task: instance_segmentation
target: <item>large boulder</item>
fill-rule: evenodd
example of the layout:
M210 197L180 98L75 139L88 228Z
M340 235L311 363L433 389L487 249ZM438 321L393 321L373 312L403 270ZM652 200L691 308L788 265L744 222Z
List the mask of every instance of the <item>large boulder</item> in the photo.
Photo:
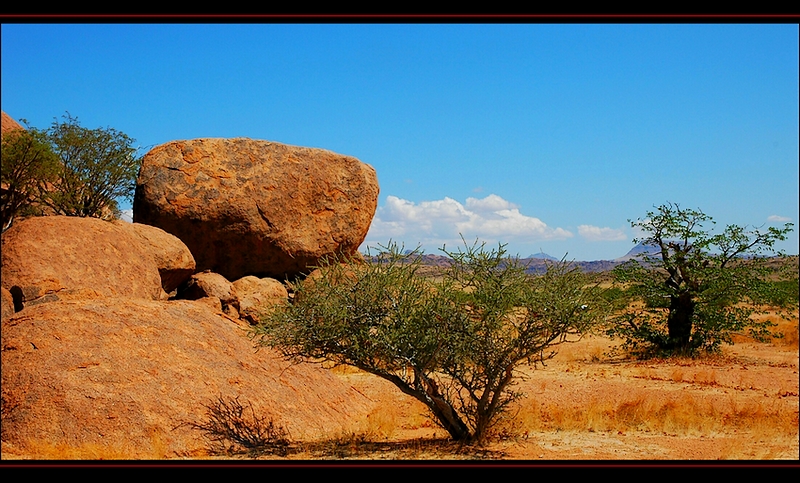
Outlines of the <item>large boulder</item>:
M60 216L29 217L14 223L2 236L2 286L11 292L18 310L27 305L69 299L89 299L101 297L126 297L156 300L164 298L159 271L152 255L137 237L133 236L130 230L101 219Z
M154 148L144 157L133 204L134 221L159 227L181 239L194 255L198 270L209 269L233 281L247 275L283 279L303 273L325 256L337 253L354 254L365 238L376 209L379 190L375 169L357 159L325 150L292 146L266 141L236 138L232 139L201 139L171 142Z
M199 302L180 300L158 302L141 299L105 298L79 301L60 301L28 307L3 320L0 333L2 352L3 448L34 456L44 448L62 445L73 449L97 448L101 457L120 457L129 459L203 456L208 444L192 425L208 423L207 407L221 397L228 402L237 397L246 408L251 402L256 416L272 418L276 424L285 427L294 442L340 433L348 424L365 418L372 404L331 372L315 365L289 363L267 347L256 352L248 333L224 315Z

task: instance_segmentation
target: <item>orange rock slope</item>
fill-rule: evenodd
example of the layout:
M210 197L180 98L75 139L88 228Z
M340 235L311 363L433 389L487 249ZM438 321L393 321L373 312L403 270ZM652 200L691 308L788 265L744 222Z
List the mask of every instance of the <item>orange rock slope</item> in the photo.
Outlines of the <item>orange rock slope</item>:
M329 372L313 365L291 365L266 348L256 351L252 341L238 323L200 302L179 300L166 302L138 299L107 298L88 301L60 301L31 306L2 321L2 387L5 408L2 429L5 448L17 453L34 453L44 445L64 445L71 448L92 447L107 448L105 454L118 454L128 458L168 458L207 455L208 443L192 425L209 421L206 407L220 397L228 399L238 397L243 406L252 403L256 415L273 419L275 423L287 429L293 441L339 432L346 425L367 415L369 401Z

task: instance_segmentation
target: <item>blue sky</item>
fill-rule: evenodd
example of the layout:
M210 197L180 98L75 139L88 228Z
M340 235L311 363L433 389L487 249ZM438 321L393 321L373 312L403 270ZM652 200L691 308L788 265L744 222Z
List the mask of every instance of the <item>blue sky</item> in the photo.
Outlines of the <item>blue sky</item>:
M784 222L798 223L799 185L798 25L786 24L146 24L2 24L2 111L44 129L67 111L88 128L113 127L136 139L142 150L173 140L207 137L246 137L326 149L356 157L376 168L381 189L377 213L364 245L399 241L435 254L443 244L455 248L465 238L507 243L510 253L524 256L541 251L578 260L612 259L626 254L635 235L627 222L668 201L703 210L722 225L782 226ZM792 255L798 253L798 231L779 247Z

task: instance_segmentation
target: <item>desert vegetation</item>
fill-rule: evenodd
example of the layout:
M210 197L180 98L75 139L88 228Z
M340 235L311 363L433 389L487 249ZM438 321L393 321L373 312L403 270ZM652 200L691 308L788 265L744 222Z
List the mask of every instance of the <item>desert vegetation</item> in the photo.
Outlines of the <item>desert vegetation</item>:
M247 451L211 453L209 457L277 459L432 459L445 460L520 459L524 460L643 459L796 459L798 455L797 369L798 348L796 342L797 314L783 319L774 313L775 331L787 336L762 343L742 335L718 354L640 359L610 354L621 343L601 334L589 334L578 341L561 346L556 356L535 368L523 364L516 370L517 390L525 395L512 403L481 446L455 442L432 418L423 403L398 391L390 382L355 368L343 365L330 370L364 394L375 406L363 420L355 421L347 431L335 432L325 438L310 440L291 439L283 454L269 451L254 454Z
M277 312L259 328L260 342L280 348L289 359L352 366L341 375L359 381L359 374L372 374L390 382L416 401L416 410L429 416L410 425L439 441L438 458L449 439L463 444L445 451L446 457L509 457L509 445L529 446L529 438L548 439L560 434L566 439L637 436L657 440L658 453L636 452L629 446L624 458L644 458L671 453L661 444L674 445L676 440L717 440L716 446L692 445L673 457L766 458L797 455L797 341L798 337L796 257L760 257L792 228L762 232L729 226L721 236L699 231L702 212L666 205L661 208L663 225L652 238L663 245L662 257L624 266L612 273L589 276L554 262L544 276L516 276L524 272L501 249L488 251L479 244L451 254L452 266L417 274L419 257L402 258L396 249L382 252L371 265L338 259L324 265L315 276L297 286L295 304ZM373 412L367 424L348 440L372 457L408 455L406 446L366 450L377 441L389 441L408 431L411 414L398 414L395 398ZM700 309L691 311L688 328L675 329L675 317L687 319L675 306L683 289ZM407 354L392 354L400 341L409 342L409 333L386 331L411 320L416 338ZM452 429L452 420L443 415L431 393L465 424L466 434ZM479 402L501 396L493 411L480 413ZM507 355L516 344L533 349L521 357ZM535 295L518 296L513 283L525 284ZM526 315L550 313L547 323L536 324ZM757 438L756 451L736 440ZM601 451L590 457L613 458L621 453ZM683 242L673 241L677 229L683 229ZM705 251L713 242L723 255ZM502 374L508 379L487 379L488 373ZM463 443L479 444L465 453ZM660 222L649 212L647 223ZM779 445L763 444L768 436ZM445 315L455 307L459 316ZM422 363L411 358L422 352ZM737 343L741 348L722 350ZM587 453L571 453L578 459Z
M0 211L3 231L8 228L16 216L51 214L74 216L112 218L118 215L118 199L132 199L140 163L133 139L121 132L112 128L89 129L81 126L78 118L66 113L60 122L57 118L47 130L41 130L31 127L15 130L2 137L2 198L0 202Z
M773 246L793 230L790 222L782 228L769 227L765 230L729 225L720 233L714 233L708 225L714 225L713 219L699 210L681 208L678 204L667 203L646 214L645 218L631 222L631 227L640 229L645 236L634 241L657 247L658 255L630 261L614 269L615 280L623 286L628 297L619 298L626 305L613 319L607 335L624 339L626 349L631 353L693 354L699 351L716 352L722 344L732 343L731 334L745 331L756 340L765 341L772 335L773 322L752 317L764 306L779 304L789 308L795 303L791 294L797 285L797 273L789 271L789 266L785 264L778 269L768 266L774 254ZM635 308L630 306L632 300L639 303Z
M401 391L421 401L455 441L482 443L507 407L523 395L513 390L514 371L521 363L538 364L553 356L551 348L588 331L602 314L604 305L598 291L579 270L555 262L544 276L532 278L506 253L503 245L491 250L476 241L462 250L447 253L453 261L437 282L417 275L419 258L390 243L378 256L378 262L366 264L336 258L323 264L315 275L297 285L294 302L272 312L257 329L260 343L276 348L289 359L349 365L392 382Z

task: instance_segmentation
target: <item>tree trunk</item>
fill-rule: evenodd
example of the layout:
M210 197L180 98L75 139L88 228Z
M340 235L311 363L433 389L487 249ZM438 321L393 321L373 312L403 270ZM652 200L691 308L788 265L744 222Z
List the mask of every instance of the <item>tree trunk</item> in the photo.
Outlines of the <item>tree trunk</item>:
M375 369L371 366L360 365L356 366L391 382L404 393L413 397L423 403L431 412L436 419L449 434L454 441L469 442L473 441L473 436L454 408L442 395L435 381L427 377L415 368L415 380L412 384L393 373Z
M689 349L690 345L695 303L690 293L684 292L677 296L671 296L670 303L668 321L668 338L667 349L683 351Z
M459 416L455 410L440 393L437 385L434 381L423 376L422 379L425 383L425 393L423 400L443 427L455 441L471 441L473 435L470 434L469 429Z

